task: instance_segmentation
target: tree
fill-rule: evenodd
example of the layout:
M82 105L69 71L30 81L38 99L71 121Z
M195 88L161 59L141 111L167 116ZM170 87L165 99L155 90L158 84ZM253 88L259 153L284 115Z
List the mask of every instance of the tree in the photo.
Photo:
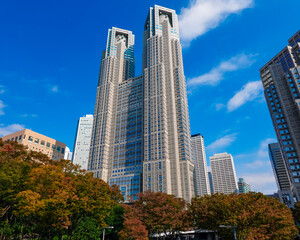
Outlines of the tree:
M138 200L134 203L134 207L138 212L140 218L143 223L151 235L163 233L166 235L171 232L173 236L177 231L182 230L187 227L188 220L187 215L186 207L186 203L183 199L174 197L175 196L160 192L155 193L147 191L143 193L138 194Z
M80 170L78 166L75 166L67 160L55 161L50 160L46 155L37 152L29 151L23 146L11 141L3 142L0 138L0 228L5 229L5 233L0 231L0 239L3 237L37 236L41 239L53 239L55 236L60 238L64 235L71 236L76 234L76 239L96 239L95 234L101 233L103 228L107 226L106 220L111 213L111 209L115 207L120 202L120 193L115 189L110 188L104 181L93 177L91 173ZM87 231L80 231L86 226L86 222L97 225L97 231L90 231L91 236L87 238Z
M120 240L147 240L148 238L148 232L146 228L138 217L138 213L137 210L127 205L123 205L124 211L124 219L123 228L119 233Z
M235 226L238 239L247 239L251 240L258 239L262 240L267 239L277 240L292 239L296 236L297 230L295 227L292 215L291 210L288 208L278 200L265 196L261 193L255 193L251 192L246 194L231 194L227 195L221 194L206 195L206 196L193 198L189 210L190 214L194 219L194 226L199 229L208 229L218 231L219 235L224 239L233 239L233 232L231 228L220 228L219 225Z

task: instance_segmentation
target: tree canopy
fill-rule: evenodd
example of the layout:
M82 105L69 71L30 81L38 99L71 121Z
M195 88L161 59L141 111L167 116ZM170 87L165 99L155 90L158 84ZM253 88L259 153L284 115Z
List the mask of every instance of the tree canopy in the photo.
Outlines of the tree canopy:
M133 206L137 211L139 217L151 235L153 234L170 233L175 234L175 232L184 230L188 223L188 218L186 208L186 203L183 199L174 197L175 196L160 192L155 193L147 191L143 193L138 194L138 199Z
M24 146L20 145L16 142L3 142L0 138L0 230L0 236L12 237L21 236L36 236L42 239L53 239L55 236L60 237L64 235L78 237L73 239L85 239L83 236L79 237L80 231L84 226L87 221L96 227L92 229L85 228L85 233L90 230L96 236L100 237L103 227L107 226L106 219L109 218L113 208L118 205L121 198L120 193L114 188L109 187L104 181L93 177L91 173L79 169L79 166L75 166L69 160L52 161L45 155L39 152L27 151Z
M227 226L235 226L238 239L259 240L267 239L278 240L287 240L294 239L297 233L291 210L278 200L265 196L261 193L250 192L246 194L231 194L227 195L221 194L205 195L207 196L193 198L189 209L190 215L194 220L194 227L199 229L205 229L216 230L223 239L233 239L233 232L232 228L220 228L220 225Z

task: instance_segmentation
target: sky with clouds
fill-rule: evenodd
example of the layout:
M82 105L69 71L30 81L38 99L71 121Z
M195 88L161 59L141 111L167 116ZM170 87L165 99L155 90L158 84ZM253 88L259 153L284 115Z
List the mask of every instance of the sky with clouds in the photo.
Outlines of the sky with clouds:
M194 0L187 1L177 0L137 1L101 1L91 0L86 2L65 0L61 1L14 0L0 2L1 37L0 42L0 137L26 127L66 143L72 149L78 117L93 113L101 53L106 44L107 30L113 26L130 30L136 35L135 53L136 61L136 75L141 74L141 61L143 28L149 7L156 4L175 9L178 15L188 93L191 128L192 134L201 133L205 139L207 158L213 154L225 151L233 155L238 177L243 177L250 183L253 190L268 193L276 192L276 186L268 157L267 144L276 141L272 124L264 98L259 76L259 69L287 44L287 40L300 28L298 18L299 0L291 0L283 2L279 0Z

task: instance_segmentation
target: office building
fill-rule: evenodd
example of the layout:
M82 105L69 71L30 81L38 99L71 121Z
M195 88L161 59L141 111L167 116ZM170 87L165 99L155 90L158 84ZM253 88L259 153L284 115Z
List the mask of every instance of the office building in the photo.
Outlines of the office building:
M239 178L238 185L239 194L240 193L247 193L251 191L250 185L246 182L245 183L244 178Z
M110 184L117 184L119 187L126 201L135 200L136 194L142 191L143 130L142 122L143 116L143 80L142 76L134 77L134 35L129 31L113 27L108 32L107 45L102 57L96 100L88 166L88 171L94 172L94 176L102 179Z
M194 181L193 177L194 165L192 161L190 138L190 128L187 98L186 84L183 67L182 51L179 36L178 16L174 10L155 5L156 6L150 8L146 21L144 29L143 50L144 101L144 152L143 175L143 190L155 191L161 191L183 198L188 201L194 196Z
M134 41L134 36L131 31L115 28L108 30L107 44L102 56L97 92L88 167L88 171L94 172L94 176L102 179L111 184L117 184L128 202L135 197L136 193L143 191L164 192L189 200L194 196L194 181L193 177L194 165L192 161L190 138L190 129L185 78L183 70L181 47L179 39L178 19L174 10L155 5L150 8L144 29L143 50L143 75L135 78Z
M16 141L19 143L25 146L30 150L34 151L41 152L47 155L50 159L55 160L59 160L64 158L65 149L67 145L63 143L51 138L38 133L28 129L24 129L22 130L2 137L3 141L8 140Z
M93 123L93 115L89 114L79 118L77 126L76 134L75 138L73 151L72 162L74 164L80 165L82 170L83 169L87 170L90 146L91 138Z
M194 166L194 177L195 195L204 196L204 195L208 195L211 193L208 175L206 158L203 135L199 134L195 134L191 136L191 138L192 154Z
M66 146L64 155L64 159L68 160L72 160L72 156L73 154L70 150L70 148Z
M269 156L273 171L277 186L278 190L290 190L291 188L291 183L287 169L286 164L282 156L279 144L277 143L270 143L272 144L268 144L268 148Z
M278 195L281 202L285 203L288 207L293 207L294 203L294 199L292 191L291 192L292 187L292 183L288 173L286 163L283 158L281 152L280 147L278 143L272 143L268 145L268 148L269 156L273 171L277 186L278 190Z
M260 69L261 80L264 88L264 93L278 141L283 159L285 163L291 184L291 189L295 198L299 199L300 187L300 165L299 161L300 149L300 90L299 92L300 84L300 69L299 65L300 61L300 31L299 31L288 40L289 44Z
M212 175L211 171L208 171L208 176L210 189L210 193L213 194L214 193L213 184Z
M226 153L222 153L214 154L214 155L210 157L210 162L212 175L213 183L214 193L223 193L225 194L236 193L238 192L238 188L235 169L233 160L232 155L225 152Z

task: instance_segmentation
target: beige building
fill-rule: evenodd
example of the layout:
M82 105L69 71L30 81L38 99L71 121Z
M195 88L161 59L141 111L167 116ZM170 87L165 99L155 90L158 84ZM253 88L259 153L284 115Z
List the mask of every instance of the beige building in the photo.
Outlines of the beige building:
M8 140L16 141L21 144L28 147L29 150L41 152L47 155L50 159L55 160L59 160L63 158L64 158L65 149L67 145L63 143L56 140L43 135L28 129L25 129L2 137L3 141Z

